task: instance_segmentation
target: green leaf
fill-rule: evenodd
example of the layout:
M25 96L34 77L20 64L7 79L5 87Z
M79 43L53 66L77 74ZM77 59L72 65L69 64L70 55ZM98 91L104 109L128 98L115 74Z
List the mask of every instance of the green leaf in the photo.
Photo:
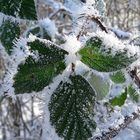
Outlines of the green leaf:
M14 80L15 81L13 86L14 86L16 95L17 94L22 93L29 93L33 91L40 91L45 87L51 83L53 78L63 71L65 68L64 59L67 52L58 48L54 45L49 45L39 41L40 40L35 40L35 41L28 44L31 48L31 51L36 54L37 54L37 58L35 60L33 56L29 56L26 60L25 63L20 65L18 71L19 72L15 75Z
M126 81L124 73L121 71L117 71L119 72L114 73L111 75L110 76L111 79L114 83L119 84L124 83Z
M96 95L98 100L102 100L109 92L110 88L110 86L109 82L105 80L100 76L92 72L89 76L89 72L87 73L85 73L84 76L90 84L95 91L96 91Z
M35 5L34 0L0 0L0 12L1 12L5 14L10 16L19 17L23 19L25 19L36 20L37 18L35 7Z
M95 93L94 91L89 84L82 76L78 75L75 76L70 76L70 81L66 82L61 82L58 87L54 92L51 98L49 105L50 116L50 120L52 124L55 128L59 136L64 138L64 140L86 140L92 136L92 134L96 127L96 123L95 123L93 118L94 116L94 111Z
M133 85L130 85L127 90L128 93L130 97L134 102L138 102L139 100L139 95L136 90L131 86Z
M21 8L20 6L19 16L24 19L37 20L37 16L35 6L34 0L21 0Z
M101 72L110 72L119 70L123 68L125 68L130 65L130 64L136 60L136 58L134 56L129 58L126 54L128 53L124 52L117 52L114 57L109 49L107 53L107 51L103 50L103 45L102 40L97 37L95 37L90 39L86 42L86 43L85 47L80 50L79 53L81 56L81 61L87 65L89 66L89 67Z
M127 98L127 87L125 90L121 95L114 98L110 101L112 106L120 106L120 108L123 104L124 106L125 101Z
M0 39L2 44L5 48L8 53L10 54L13 47L13 40L17 38L19 38L20 34L20 28L18 23L14 21L12 21L9 19L5 20L3 20L3 22L0 28Z

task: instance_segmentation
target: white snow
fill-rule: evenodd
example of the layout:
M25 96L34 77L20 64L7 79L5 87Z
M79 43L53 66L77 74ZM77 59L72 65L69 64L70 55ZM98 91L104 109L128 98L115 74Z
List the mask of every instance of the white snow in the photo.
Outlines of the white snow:
M68 52L73 54L77 52L79 49L80 51L81 46L81 42L79 41L75 35L68 35L70 36L65 36L66 41L65 44L64 44L60 47L62 48Z

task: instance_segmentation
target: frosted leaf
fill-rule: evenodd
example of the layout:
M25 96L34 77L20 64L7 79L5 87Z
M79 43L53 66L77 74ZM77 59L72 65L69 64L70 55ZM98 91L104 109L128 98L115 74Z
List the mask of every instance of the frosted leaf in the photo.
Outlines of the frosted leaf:
M91 68L101 72L110 72L119 70L127 67L132 63L137 60L137 56L133 55L129 57L128 55L127 57L127 50L123 50L123 52L119 51L114 54L111 53L113 53L111 47L110 49L106 49L106 47L109 47L105 45L108 45L103 42L101 37L96 36L91 38L86 42L84 49L83 47L79 52L78 52L81 57L81 61L87 65Z
M49 105L50 116L50 120L52 124L55 128L59 136L64 137L64 139L79 140L84 140L89 138L92 136L92 132L96 129L96 125L94 121L94 113L93 109L94 107L95 95L94 91L90 86L86 80L84 79L79 75L74 75L76 76L70 76L71 83L67 82L61 82L58 87L54 92L51 98Z
M60 73L65 69L64 58L67 53L63 50L56 48L56 46L54 45L48 45L38 40L36 40L27 44L31 47L30 48L31 52L33 52L35 56L37 53L36 59L33 59L36 57L31 55L26 59L25 63L19 65L17 74L15 75L14 79L14 83L13 85L15 89L15 93L17 94L22 93L29 93L33 91L39 91L41 90L52 82L52 79Z

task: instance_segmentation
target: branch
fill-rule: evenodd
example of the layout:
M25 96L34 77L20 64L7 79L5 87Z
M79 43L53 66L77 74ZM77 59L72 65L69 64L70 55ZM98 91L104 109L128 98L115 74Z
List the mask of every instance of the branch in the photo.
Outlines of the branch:
M111 128L110 127L108 132L104 132L103 131L102 136L98 136L92 139L95 140L110 140L116 136L117 136L120 131L124 129L132 122L139 117L139 112L137 113L134 112L132 113L133 117L127 116L125 118L123 123L119 125L119 128L112 128L114 129Z

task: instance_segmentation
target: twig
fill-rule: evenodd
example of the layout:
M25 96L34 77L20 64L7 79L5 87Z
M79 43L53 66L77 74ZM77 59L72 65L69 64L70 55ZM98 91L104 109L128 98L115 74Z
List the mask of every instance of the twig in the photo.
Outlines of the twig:
M88 16L84 16L84 14L80 14L83 15L79 18L86 17L86 19L82 26L80 31L78 35L77 34L77 39L78 41L83 32L85 28L85 27L89 20L91 20L98 24L101 29L102 30L106 32L107 33L108 33L107 28L104 26L99 17L92 16L86 15Z
M77 40L79 40L80 36L81 36L85 29L85 27L88 22L88 16L85 20L85 22L84 22L78 35L77 36Z
M92 16L91 19L92 20L98 24L101 29L107 33L108 33L107 29L106 28L102 23L99 17Z
M72 72L76 71L75 70L75 64L74 63L70 64L72 65Z

